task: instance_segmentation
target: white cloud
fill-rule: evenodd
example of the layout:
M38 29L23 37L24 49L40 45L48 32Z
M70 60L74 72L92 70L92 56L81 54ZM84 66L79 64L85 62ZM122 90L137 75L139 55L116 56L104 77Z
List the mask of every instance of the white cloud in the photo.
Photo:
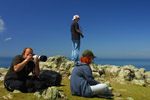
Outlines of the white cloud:
M9 38L5 38L5 41L8 41L12 39L10 36Z
M5 25L4 21L0 18L0 32L3 32L5 29L4 25Z

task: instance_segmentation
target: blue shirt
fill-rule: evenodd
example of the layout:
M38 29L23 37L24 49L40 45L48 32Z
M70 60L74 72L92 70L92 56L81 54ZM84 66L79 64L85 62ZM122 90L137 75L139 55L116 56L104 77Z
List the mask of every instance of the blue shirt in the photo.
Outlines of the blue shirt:
M92 72L90 66L87 64L79 64L75 66L72 72L71 78L70 81L70 86L72 95L76 95L86 97L92 97L92 92L90 86L95 85L101 83L96 81L95 82L93 75L92 77Z

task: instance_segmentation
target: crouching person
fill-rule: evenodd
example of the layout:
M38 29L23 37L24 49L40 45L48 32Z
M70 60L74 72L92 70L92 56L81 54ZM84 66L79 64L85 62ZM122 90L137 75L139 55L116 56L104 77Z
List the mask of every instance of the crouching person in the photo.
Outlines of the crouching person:
M5 77L4 80L4 85L6 89L10 91L17 90L21 91L22 92L34 92L42 88L42 86L37 76L39 76L40 72L39 65L39 60L38 58L34 58L33 60L33 50L30 48L25 48L23 51L22 55L19 55L15 56ZM32 73L32 74L30 77L29 74L31 71Z
M98 96L103 97L103 95L107 94L108 97L109 95L109 99L111 95L112 95L110 90L109 90L107 85L106 84L102 84L99 82L93 79L95 78L92 76L92 72L90 67L89 64L91 64L93 60L95 57L91 50L85 50L82 55L81 59L79 60L81 60L81 64L76 64L76 65L73 70L72 73L70 81L70 86L72 95L74 95L86 97L92 97L97 95Z

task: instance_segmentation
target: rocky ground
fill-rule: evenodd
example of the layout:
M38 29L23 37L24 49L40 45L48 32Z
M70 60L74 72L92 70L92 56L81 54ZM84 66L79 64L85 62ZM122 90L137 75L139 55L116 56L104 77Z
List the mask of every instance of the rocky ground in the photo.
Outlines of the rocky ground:
M98 65L92 64L90 65L92 69L93 75L97 81L100 81L101 83L105 83L109 85L109 88L113 90L114 91L113 94L116 95L112 98L115 100L138 100L133 98L136 98L127 95L126 97L122 96L122 93L124 93L129 90L128 89L124 89L122 88L126 86L132 86L131 88L135 86L136 86L136 88L144 90L145 88L143 87L146 87L150 89L150 72L148 72L143 68L139 69L131 65L120 66L104 65ZM31 98L27 100L35 100L34 97L36 97L36 99L42 100L46 99L51 100L57 100L55 99L62 100L76 100L78 99L73 99L78 97L72 97L70 93L69 86L69 80L74 66L74 62L70 61L63 56L56 56L54 57L49 57L47 61L45 62L40 62L40 69L43 70L50 70L58 72L63 76L62 84L65 84L65 86L55 87L49 87L48 89L42 90L33 94L32 94ZM24 95L23 93L19 93L21 92L16 90L14 92L9 94L3 95L0 97L0 100L9 100L7 99L17 100L15 96L16 93ZM4 88L4 86L2 85L4 78L5 75L8 70L9 69L1 68L0 69L0 84L1 82L0 89L1 87L0 91L1 93ZM79 98L78 100L85 100L83 99L85 98L80 97ZM98 98L91 98L94 100L98 100ZM148 90L143 91L145 92L147 91L150 92ZM123 87L119 87L119 86L123 86ZM118 86L116 85L117 83L118 85ZM145 98L147 96L146 94ZM86 100L88 100L87 97ZM149 99L144 99L147 100Z

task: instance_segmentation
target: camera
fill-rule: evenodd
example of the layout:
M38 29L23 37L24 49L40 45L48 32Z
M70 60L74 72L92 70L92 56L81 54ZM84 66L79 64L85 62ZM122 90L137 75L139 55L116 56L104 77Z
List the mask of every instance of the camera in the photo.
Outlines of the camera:
M39 56L34 54L33 57L34 59L37 58L41 61L45 62L47 60L47 56L43 55Z

